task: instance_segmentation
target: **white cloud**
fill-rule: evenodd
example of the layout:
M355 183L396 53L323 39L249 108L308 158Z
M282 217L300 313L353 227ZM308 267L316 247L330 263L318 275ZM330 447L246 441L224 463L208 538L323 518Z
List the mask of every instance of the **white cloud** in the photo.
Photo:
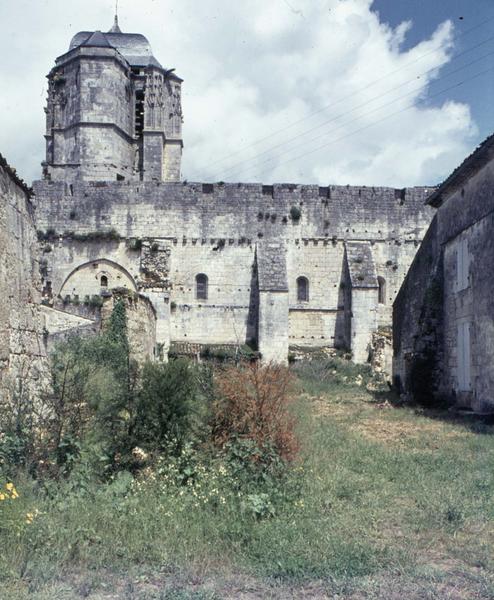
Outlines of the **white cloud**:
M125 31L140 31L150 39L156 56L166 67L175 67L184 81L184 176L189 179L250 180L403 186L434 183L446 175L470 149L476 129L467 106L449 101L446 94L432 104L424 103L430 83L443 74L442 68L449 63L454 45L453 25L444 22L431 37L405 52L402 45L413 23L405 22L394 29L380 21L369 0L251 0L239 3L223 0L139 0L120 0L121 27ZM43 131L45 92L44 76L52 66L55 57L65 51L73 34L79 30L108 29L112 23L112 0L49 0L1 2L2 34L0 44L3 59L0 68L0 149L27 179L38 177L44 150ZM316 112L317 114L294 126L290 126ZM445 80L441 87L451 85L455 80ZM257 145L251 143L269 136Z

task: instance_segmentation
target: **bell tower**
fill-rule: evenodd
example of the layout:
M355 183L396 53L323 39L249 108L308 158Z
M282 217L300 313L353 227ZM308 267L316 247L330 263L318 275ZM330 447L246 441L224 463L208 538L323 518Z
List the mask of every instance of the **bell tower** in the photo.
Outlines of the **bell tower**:
M122 33L115 15L115 21L109 32L79 32L73 38L67 52L56 59L55 65L48 75L48 94L46 111L46 160L42 163L44 179L71 181L81 180L126 181L179 181L183 143L182 138L181 79L175 75L174 69L164 69L154 56L149 42L143 35Z

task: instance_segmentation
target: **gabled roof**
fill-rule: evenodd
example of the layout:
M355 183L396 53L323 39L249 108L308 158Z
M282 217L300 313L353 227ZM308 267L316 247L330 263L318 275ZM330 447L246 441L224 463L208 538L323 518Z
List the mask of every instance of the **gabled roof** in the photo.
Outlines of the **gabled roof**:
M80 46L87 47L105 47L112 48L112 45L108 41L104 34L100 31L96 31L85 40Z
M463 186L467 181L494 158L494 134L486 139L470 156L466 158L460 166L456 168L453 172L427 199L427 203L437 208L442 205L447 196L453 193L459 188Z

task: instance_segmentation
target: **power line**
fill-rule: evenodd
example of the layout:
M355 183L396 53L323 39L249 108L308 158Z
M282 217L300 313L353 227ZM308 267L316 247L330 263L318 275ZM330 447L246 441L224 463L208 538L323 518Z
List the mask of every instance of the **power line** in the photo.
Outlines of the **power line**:
M437 52L437 49L433 49L416 58L405 65L388 73L373 81L359 90L353 93L339 99L290 124L285 127L275 131L237 150L230 154L211 163L210 166L222 163L243 152L279 134L284 132L309 119L339 104L372 87L381 81L401 71L406 69L434 53ZM483 27L494 20L494 15L475 26L459 34L456 39L460 39L473 32ZM476 46L468 50L454 56L455 59L479 46Z
M276 165L277 167L298 160L321 150L333 144L353 136L378 124L390 118L415 107L415 103L409 104L409 106L394 112L378 120L341 137L330 141L307 152L291 158ZM491 67L472 76L454 85L444 89L428 97L433 98L461 86L468 82L478 78L483 75L494 71L494 67ZM266 168L261 174L267 172Z
M340 114L305 132L269 148L252 158L237 164L228 169L221 175L229 177L231 172L239 171L237 167L241 167L246 164L257 160L261 157L287 144L322 128L323 126L336 121L352 113L385 96L385 95L412 82L409 81L401 85L357 106L353 109L345 113ZM319 135L306 140L279 153L280 154L285 154L328 135L366 116L382 109L420 91L423 88L420 86L402 95L376 107L369 111L360 114L348 121L342 123L336 127ZM435 80L437 82L444 80L461 71L493 55L492 51L458 68ZM274 160L276 158L265 158L260 164Z

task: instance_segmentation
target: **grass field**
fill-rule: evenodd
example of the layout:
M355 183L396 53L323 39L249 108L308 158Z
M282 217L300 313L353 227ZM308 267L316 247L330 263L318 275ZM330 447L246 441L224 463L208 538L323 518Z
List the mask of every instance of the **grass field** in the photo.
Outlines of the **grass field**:
M494 426L484 422L456 418L446 411L428 411L396 406L390 393L366 391L367 375L354 367L296 368L300 436L303 441L301 457L286 485L286 496L261 518L222 492L221 471L203 467L199 488L181 493L159 480L136 484L121 480L97 490L53 490L42 496L27 479L15 481L18 490L17 513L11 512L12 534L0 541L0 599L131 599L196 600L294 598L321 599L494 599ZM32 523L19 524L14 519L37 510Z

